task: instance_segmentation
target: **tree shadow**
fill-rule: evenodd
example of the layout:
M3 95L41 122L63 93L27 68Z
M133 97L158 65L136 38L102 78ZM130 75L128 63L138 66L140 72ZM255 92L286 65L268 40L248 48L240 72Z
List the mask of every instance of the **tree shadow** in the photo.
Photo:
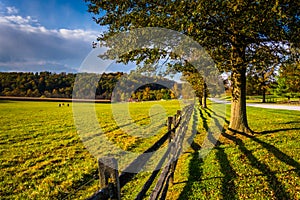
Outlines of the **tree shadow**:
M215 116L222 118L226 123L227 124L229 125L230 122L227 120L225 116L218 115L218 114L209 108L206 109L208 110ZM208 113L207 110L206 112Z
M218 147L217 149L216 156L220 164L220 170L224 176L222 179L222 187L221 191L224 199L229 199L229 200L233 199L237 199L236 194L236 189L235 185L234 180L237 176L235 171L230 164L229 160L228 159L228 155L225 153L224 148Z
M9 100L4 100L0 99L0 103L15 103Z
M205 117L204 116L202 109L198 109L199 111L200 116L202 120L203 126L206 131L210 130L209 129L207 121L207 118Z
M199 155L199 149L200 151L201 147L199 144L194 141L193 134L188 140L193 151L191 155L192 157L189 163L188 170L189 168L189 175L187 181L179 183L186 183L183 190L184 192L181 193L178 199L189 199L189 197L193 195L193 188L194 182L199 181L200 181L203 173L202 168L203 160ZM198 111L202 119L207 119L205 118L204 118L203 114L200 109L194 109L193 122L194 122L192 127L193 131L191 132L197 132L198 135L200 133L197 131L197 127L198 117L197 111ZM176 184L180 184L178 183L174 183L174 185Z
M203 170L202 167L203 163L203 159L200 157L199 156L198 150L201 148L199 144L193 142L191 146L194 151L192 154L192 157L189 163L189 173L188 180L185 182L186 184L183 189L183 191L180 195L178 199L184 200L189 199L193 194L193 188L194 182L198 182L201 181L201 178L203 174ZM178 183L173 183L176 184L180 184Z
M232 135L226 134L228 133L223 132L222 135L228 139L234 141L237 146L241 152L245 155L250 162L252 166L259 170L263 174L267 177L268 184L273 191L273 193L276 199L291 199L290 195L289 194L285 189L276 176L276 173L271 170L266 164L262 163L255 157L251 151L246 148L244 142L240 139ZM250 138L251 136L246 135Z
M218 140L215 148L217 149L216 156L219 162L220 166L220 170L221 172L224 176L222 179L222 187L221 191L224 199L237 199L236 194L236 187L234 181L234 180L237 176L236 172L235 171L232 167L228 158L228 155L225 153L224 148L221 148L220 145L221 144ZM219 127L221 127L220 121L215 117L210 117L214 120L215 124ZM214 138L209 139L215 141L218 139ZM220 131L224 132L225 131L224 129L220 130ZM219 117L221 118L225 121L224 117ZM213 137L212 135L209 137Z
M208 120L204 115L202 109L199 109L200 116L202 119L203 126L207 132L207 138L210 142L216 146L218 146L220 144L218 140L213 136L213 133L211 129L210 131L210 129L207 122ZM222 131L221 126L219 122L216 118L212 117L212 116L208 111L207 113L206 109L203 109L204 111L209 117L210 118L214 120L216 126L219 127L220 131Z
M213 133L210 130L207 123L208 119L204 116L202 109L199 109L200 117L202 118L203 126L206 129L207 133L207 139L213 144L215 144L216 148L218 151L216 152L216 156L220 164L221 172L223 175L223 177L214 177L217 178L221 178L222 180L222 187L221 191L224 199L236 199L236 187L234 183L234 179L237 177L236 173L230 164L228 157L229 156L225 153L224 148L219 147L220 143L217 138L215 138ZM205 108L204 111L212 120L214 120L215 125L219 127L219 131L223 131L223 127L218 119L210 114Z
M291 166L295 168L296 169L295 171L300 178L300 163L295 160L291 157L280 150L276 147L257 138L257 137L246 135L248 134L242 133L238 133L240 134L251 139L259 144L266 149L271 153L279 160L282 162L286 163L286 164Z
M261 135L266 134L275 133L283 131L298 130L300 130L300 128L285 128L281 129L271 130L263 131L256 134L263 134Z

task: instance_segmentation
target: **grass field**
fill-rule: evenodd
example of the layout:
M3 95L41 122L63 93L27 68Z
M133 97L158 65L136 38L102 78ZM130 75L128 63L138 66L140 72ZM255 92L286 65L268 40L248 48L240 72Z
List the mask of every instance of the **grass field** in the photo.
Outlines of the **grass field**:
M190 150L183 155L179 160L176 170L174 186L169 190L168 199L275 199L300 199L300 156L299 152L300 148L300 111L295 111L277 110L248 107L248 115L249 123L253 130L259 133L252 137L239 134L233 135L229 135L224 131L219 139L220 143L204 158L199 158L200 146L202 145L204 134L203 132L212 119L216 123L222 119L217 114L217 110L212 111L200 109L198 114L202 116L202 124L199 125L199 130L203 130L194 139L195 143ZM227 114L226 122L228 123L229 115ZM229 109L230 105L226 107ZM225 129L227 125L225 122Z
M98 190L97 169L97 160L87 151L78 134L75 126L72 111L72 105L59 107L57 102L32 102L10 101L0 101L0 136L1 140L0 153L1 170L0 177L0 193L1 199L84 199ZM142 151L146 149L154 143L159 138L159 134L141 141L138 137L129 136L122 132L113 120L110 104L96 104L95 109L102 128L107 132L108 137L125 150ZM149 118L148 113L153 104L159 104L165 109L167 114L171 115L175 114L180 105L175 102L164 101L152 103L134 103L130 104L130 113L133 119L140 124L145 124L149 123Z
M300 199L300 112L254 108L248 108L249 123L253 130L259 132L253 137L244 136L239 134L229 135L224 132L220 138L218 146L210 151L207 157L199 159L199 152L206 135L206 130L210 123L218 123L222 120L218 113L216 105L214 110L208 109L204 110L198 109L195 114L199 120L198 131L193 144L179 159L175 175L175 183L169 190L167 199ZM78 134L74 122L71 106L58 107L58 103L52 102L32 102L0 101L0 160L1 164L0 185L0 193L1 199L84 199L96 191L98 187L96 159L87 151ZM125 150L141 152L146 149L158 139L159 135L145 139L135 136L129 136L122 132L113 120L110 104L96 104L96 109L100 124L107 133L108 137ZM130 103L130 112L135 122L141 125L149 123L148 110L158 102ZM143 185L143 181L150 173L142 173L134 181L123 188L122 199L132 199L136 193ZM159 103L165 108L168 116L174 114L179 107L177 103L167 101ZM229 118L227 114L226 118L227 122ZM165 130L163 126L161 133Z

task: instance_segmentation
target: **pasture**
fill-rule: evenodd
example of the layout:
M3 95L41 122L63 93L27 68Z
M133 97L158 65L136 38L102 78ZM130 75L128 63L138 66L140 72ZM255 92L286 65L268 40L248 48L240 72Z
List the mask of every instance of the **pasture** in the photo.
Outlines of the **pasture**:
M300 199L300 135L300 111L274 110L248 107L249 124L257 133L254 138L240 134L230 135L223 131L217 146L210 151L204 159L199 157L200 150L207 135L207 128L215 123L219 123L223 120L218 114L218 106L214 106L214 110L209 104L209 109L195 109L194 117L199 120L198 131L190 148L184 152L178 161L175 174L174 185L169 188L167 199L285 199ZM0 101L0 155L1 169L0 196L4 199L84 199L98 190L97 167L97 161L85 147L77 132L73 117L72 105L59 107L57 102L34 102ZM113 120L110 104L96 104L95 108L100 125L107 133L108 138L125 150L141 152L153 144L167 128L163 127L157 134L147 138L126 135ZM160 104L166 111L167 115L174 115L179 108L177 101L163 101L159 102L130 103L130 113L134 121L141 125L150 123L149 110L154 104ZM143 185L143 181L150 173L145 172L140 174L131 182L123 188L122 199L133 199L138 191ZM225 121L225 129L229 118L228 111Z
M1 140L0 153L1 170L0 179L0 198L11 199L70 199L74 198L79 199L84 199L94 193L98 189L97 168L97 161L89 152L85 147L77 133L73 118L72 105L59 107L57 102L34 102L12 101L0 101L0 136ZM109 137L124 150L141 151L146 149L154 143L159 137L159 134L142 141L136 137L128 136L119 129L113 119L110 104L95 104L95 108L101 125ZM139 124L145 124L149 123L149 119L148 112L154 103L131 103L129 109L133 120L138 121ZM179 106L176 102L161 101L157 103L165 108L166 113L169 115L175 114Z

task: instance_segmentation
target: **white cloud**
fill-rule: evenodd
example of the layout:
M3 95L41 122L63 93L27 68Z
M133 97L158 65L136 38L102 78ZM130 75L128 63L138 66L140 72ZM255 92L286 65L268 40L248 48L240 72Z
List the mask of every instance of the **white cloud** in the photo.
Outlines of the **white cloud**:
M54 69L59 69L67 71L68 67L73 72L75 67L79 67L86 55L92 50L91 46L91 42L96 39L98 32L80 29L49 29L39 24L38 20L34 19L30 16L24 17L17 15L17 9L13 7L6 7L7 11L10 15L0 15L0 42L1 46L0 51L0 71L13 71L15 66L16 71L30 71L29 68L35 71L40 68L38 71L43 71L46 64Z
M27 32L42 34L55 35L62 38L69 39L76 39L90 42L96 39L97 37L97 32L95 31L91 31L80 29L52 29L48 29L43 26L40 25L36 19L33 19L29 16L25 17L13 15L9 15L11 16L0 16L0 25L8 26L12 28L17 29L20 31Z
M11 7L6 7L7 14L17 14L19 12L18 9L13 6Z

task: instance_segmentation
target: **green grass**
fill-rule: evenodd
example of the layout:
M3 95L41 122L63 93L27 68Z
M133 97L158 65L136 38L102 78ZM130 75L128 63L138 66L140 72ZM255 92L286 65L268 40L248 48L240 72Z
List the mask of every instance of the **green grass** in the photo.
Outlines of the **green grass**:
M169 189L168 199L300 199L300 157L299 153L300 145L300 112L294 111L264 109L248 107L248 116L250 127L255 131L260 132L253 137L238 134L234 135L230 135L224 132L220 138L220 144L210 151L210 153L203 159L199 158L199 151L192 148L179 159L175 175L175 185ZM216 115L219 113L217 106L214 112L202 110L203 116L198 129L202 131L194 139L198 146L201 146L205 136L204 127L212 121L220 121L221 117ZM229 115L227 111L227 120L229 120ZM229 109L230 105L226 107Z
M1 199L85 199L99 189L97 177L97 161L85 147L81 139L77 133L73 118L72 103L69 108L66 105L58 108L58 103L52 102L36 102L0 101L0 144L1 142L0 151L0 193ZM114 121L111 112L111 104L96 104L95 108L100 125L107 133L108 138L124 150L130 150L134 152L141 152L153 144L160 136L159 134L155 135L144 140L136 136L131 136L122 131ZM160 104L166 111L167 115L174 115L179 107L178 101L163 101L159 102L131 103L129 108L132 119L141 125L150 123L149 114L149 109L154 105ZM159 133L162 134L166 127L163 127ZM83 108L88 106L91 104L82 104Z
M222 106L208 104L213 110L196 110L193 119L199 119L198 133L195 137L192 147L186 150L179 159L175 175L175 184L169 188L168 199L284 199L300 199L300 135L300 112L296 111L274 110L248 107L248 116L250 127L258 133L253 138L237 134L229 135L225 133L220 137L218 146L212 149L206 157L199 159L199 150L206 138L206 129L215 123L220 123L222 119L220 115ZM58 107L58 103L50 102L32 102L0 101L0 170L0 195L2 199L84 199L98 190L97 167L97 161L85 147L74 124L72 106ZM135 152L142 152L154 143L167 128L163 127L157 134L151 137L143 138L136 135L130 135L123 131L113 119L111 108L110 104L96 104L96 111L100 126L106 131L107 138L125 150ZM176 101L132 103L129 108L132 119L136 124L147 125L151 121L148 114L154 104L160 104L166 111L167 115L172 115L180 108ZM122 189L122 199L133 199L151 173L145 172L140 174ZM226 112L226 120L228 121L230 112ZM115 104L116 108L121 105ZM83 107L88 105L82 103Z

